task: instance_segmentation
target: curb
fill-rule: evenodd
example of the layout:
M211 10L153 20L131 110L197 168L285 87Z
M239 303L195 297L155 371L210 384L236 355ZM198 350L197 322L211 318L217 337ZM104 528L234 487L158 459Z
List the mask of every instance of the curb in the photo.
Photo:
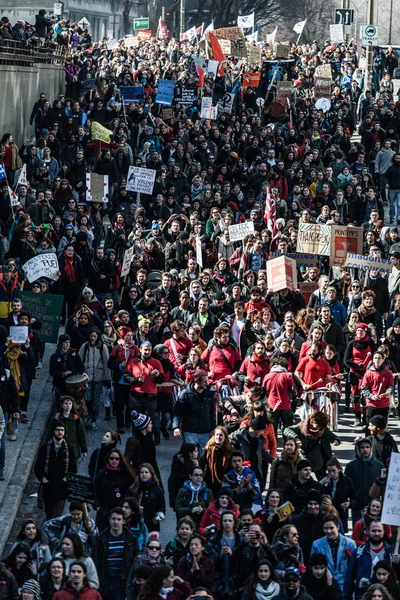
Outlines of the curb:
M17 442L6 441L5 481L0 482L0 556L2 555L22 500L23 493L36 458L37 451L42 442L50 416L54 406L54 395L52 391L52 379L49 374L49 358L54 351L55 345L46 343L46 356L38 379L34 380L32 385L28 413L30 420L29 424L18 424Z

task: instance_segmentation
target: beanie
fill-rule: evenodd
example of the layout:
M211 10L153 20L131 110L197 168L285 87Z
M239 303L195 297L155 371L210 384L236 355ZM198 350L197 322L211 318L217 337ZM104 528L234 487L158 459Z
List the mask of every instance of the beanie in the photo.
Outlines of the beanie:
M150 421L150 417L146 415L137 412L137 411L134 410L131 412L131 416L134 424L137 429L141 430L145 429L148 425Z
M71 341L71 337L67 334L61 334L58 339L58 345L61 346L64 342Z
M312 468L312 465L310 461L306 459L303 459L299 461L297 465L297 472L298 472L302 469L308 467Z
M33 594L35 598L35 600L40 600L41 593L41 589L39 584L36 580L32 579L29 579L23 584L21 588L21 592L25 590Z
M250 423L250 427L254 430L262 431L262 430L266 429L267 425L267 423L266 418L260 415L254 418L253 418L251 422Z

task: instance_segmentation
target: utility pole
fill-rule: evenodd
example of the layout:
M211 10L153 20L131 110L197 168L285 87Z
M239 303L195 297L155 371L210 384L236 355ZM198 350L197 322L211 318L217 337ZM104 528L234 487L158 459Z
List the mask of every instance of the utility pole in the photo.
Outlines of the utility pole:
M185 29L185 0L180 0L180 35L182 36L183 33Z
M366 65L365 82L364 87L371 90L372 79L373 67L373 56L372 49L371 45L367 45L366 50ZM372 25L374 20L374 0L368 0L367 7L367 14L366 25Z

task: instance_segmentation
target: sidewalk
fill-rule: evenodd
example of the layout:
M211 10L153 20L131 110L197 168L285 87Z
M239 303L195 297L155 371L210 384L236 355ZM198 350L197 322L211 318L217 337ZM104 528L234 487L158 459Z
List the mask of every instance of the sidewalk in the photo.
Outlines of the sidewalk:
M5 480L0 482L0 556L2 554L21 502L22 496L35 459L38 448L41 443L53 406L54 395L52 391L52 379L49 374L49 360L51 355L55 350L55 344L46 344L46 350L42 369L38 370L39 376L32 384L28 413L29 419L29 424L18 424L17 441L13 442L6 440Z

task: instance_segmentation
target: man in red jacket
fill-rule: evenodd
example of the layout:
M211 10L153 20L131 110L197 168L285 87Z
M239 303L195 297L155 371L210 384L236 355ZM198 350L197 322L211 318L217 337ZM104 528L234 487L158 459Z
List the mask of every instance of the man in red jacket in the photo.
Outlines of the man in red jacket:
M390 404L390 397L393 392L394 383L393 374L384 364L385 358L381 352L376 351L373 356L373 365L365 372L361 385L361 391L366 399L367 410L366 415L368 425L370 419L376 415L382 415L387 423Z
M139 357L130 358L126 366L126 375L123 377L131 384L129 401L130 407L130 411L135 410L140 413L148 415L153 421L155 416L157 400L157 383L163 383L165 377L162 366L159 360L151 358L152 350L152 346L150 342L146 341L141 344Z

